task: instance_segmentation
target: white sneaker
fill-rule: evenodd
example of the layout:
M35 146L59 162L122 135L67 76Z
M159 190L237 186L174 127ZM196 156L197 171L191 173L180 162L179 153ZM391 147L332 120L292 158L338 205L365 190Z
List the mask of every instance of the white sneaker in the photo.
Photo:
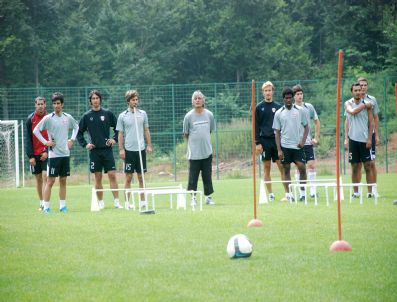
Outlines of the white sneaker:
M194 196L192 196L191 201L191 206L193 207L197 205L196 197Z
M105 207L104 201L102 200L103 201L99 201L98 204L100 210L104 209Z
M360 193L356 192L355 191L352 195L353 198L360 198Z
M120 204L118 203L113 206L117 209L123 209L123 206Z
M139 201L139 207L140 211L146 211L148 210L148 206L147 201Z
M274 202L275 200L275 195L272 193L270 193L269 196L269 201Z
M376 196L372 193L367 192L369 193L367 193L367 198L372 198Z
M124 207L127 211L128 210L130 209L130 205L128 201L126 201Z
M215 205L215 203L211 196L207 196L206 199L206 204L209 205Z

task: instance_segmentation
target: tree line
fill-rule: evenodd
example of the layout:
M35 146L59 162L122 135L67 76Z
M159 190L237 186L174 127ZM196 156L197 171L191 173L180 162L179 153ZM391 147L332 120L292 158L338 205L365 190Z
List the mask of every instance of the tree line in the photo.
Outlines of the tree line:
M242 82L255 78L278 80L305 79L334 77L338 50L343 49L347 74L397 74L397 2L392 0L229 0L13 0L2 0L0 4L0 87L65 86L143 84Z

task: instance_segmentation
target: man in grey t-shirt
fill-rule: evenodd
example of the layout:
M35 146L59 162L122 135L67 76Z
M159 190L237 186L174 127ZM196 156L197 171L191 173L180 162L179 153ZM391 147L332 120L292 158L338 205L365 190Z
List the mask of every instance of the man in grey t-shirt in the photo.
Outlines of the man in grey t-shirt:
M275 132L278 155L284 167L284 177L286 182L284 184L286 191L290 183L291 178L290 173L290 164L294 162L300 173L300 181L305 184L306 180L306 174L305 157L303 149L309 130L307 114L292 104L293 96L293 91L290 87L285 87L282 92L284 106L276 111L273 123L273 128ZM289 201L293 200L291 193L286 193L285 199ZM301 132L301 127L305 128L302 136ZM301 199L302 201L306 198L302 193Z
M146 151L149 155L152 151L151 135L150 135L148 119L147 115L145 111L137 108L139 101L139 93L135 90L128 90L125 95L125 99L128 105L127 110L122 112L118 117L116 129L118 133L119 152L120 156L124 161L125 183L125 189L129 189L131 186L132 177L134 172L136 172L139 185L139 188L144 188L144 178L143 173L146 172ZM141 192L139 206L140 210L147 210L147 202L145 199L145 194ZM133 205L130 205L127 199L124 206L127 210ZM145 139L146 141L146 148L145 145Z
M64 104L64 97L61 93L57 92L52 95L52 101L54 112L47 115L43 118L33 131L34 135L45 145L49 147L49 155L47 173L47 180L43 195L44 201L44 206L43 213L49 213L50 211L49 205L50 201L51 191L57 177L59 176L59 181L60 187L59 191L60 205L60 212L65 213L68 211L66 204L66 184L67 178L70 174L70 151L76 138L78 131L78 122L69 114L65 113L62 111ZM42 130L47 130L48 134L48 140L43 137L41 133ZM68 137L69 129L73 129L73 130L70 140Z
M345 108L347 119L348 138L349 156L349 161L352 167L352 183L359 183L361 180L361 168L363 163L365 168L367 183L374 183L374 179L371 167L371 161L373 160L371 152L372 140L372 134L374 125L373 121L372 106L370 102L365 103L365 102L361 97L361 87L359 83L353 83L351 87L352 98L345 102ZM353 197L359 197L358 187L354 187ZM368 192L372 194L372 187L368 187ZM345 146L346 144L346 138L345 140Z
M189 171L188 190L197 190L197 185L200 172L201 170L204 189L204 193L206 197L206 204L211 205L215 205L215 203L210 195L214 192L212 182L212 156L211 133L215 128L215 122L212 112L204 108L205 104L205 97L201 91L195 91L192 96L192 101L193 109L185 115L183 123L183 133L188 142L187 157L189 161ZM195 194L192 195L192 207L196 204Z

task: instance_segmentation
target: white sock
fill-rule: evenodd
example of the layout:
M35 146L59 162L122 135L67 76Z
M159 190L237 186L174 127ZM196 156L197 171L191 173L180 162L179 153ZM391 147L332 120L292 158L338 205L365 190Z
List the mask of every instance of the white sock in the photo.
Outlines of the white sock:
M44 206L44 200L40 200L40 205L41 207Z
M300 174L298 170L296 171L295 172L295 180L298 181L300 180Z
M304 189L300 189L300 197L305 196L305 190Z
M316 171L309 171L308 173L308 177L309 181L311 184L315 182L316 176ZM311 195L316 194L316 188L315 186L311 186L310 189L310 193Z
M119 205L119 199L117 198L114 199L114 203L115 207L117 205ZM103 203L103 200L102 201Z
M59 200L60 208L60 209L66 206L66 201L64 200Z
M50 206L50 202L48 201L43 201L44 209L48 209Z

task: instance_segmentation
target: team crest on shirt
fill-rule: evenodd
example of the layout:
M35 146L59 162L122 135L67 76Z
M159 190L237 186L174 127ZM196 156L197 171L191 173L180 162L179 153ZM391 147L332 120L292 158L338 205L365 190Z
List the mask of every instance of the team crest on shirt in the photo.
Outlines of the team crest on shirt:
M105 120L105 116L100 116L101 121L104 121Z
M93 121L93 117L90 117L90 121Z
M276 110L276 108L272 108L272 109L273 114Z

